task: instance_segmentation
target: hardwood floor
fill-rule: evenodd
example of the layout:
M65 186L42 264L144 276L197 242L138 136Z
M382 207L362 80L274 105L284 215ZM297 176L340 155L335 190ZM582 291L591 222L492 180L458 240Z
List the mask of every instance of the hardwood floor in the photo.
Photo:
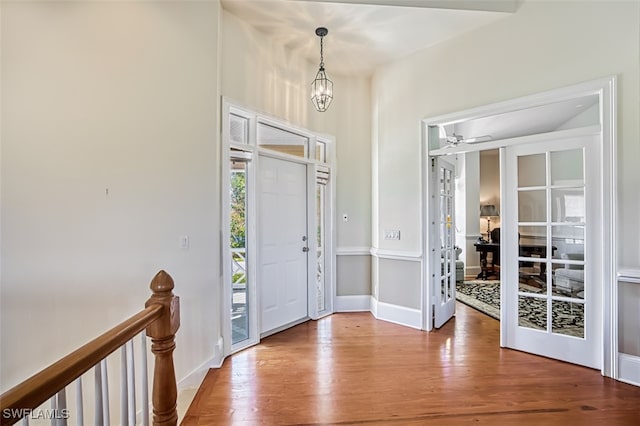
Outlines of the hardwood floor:
M370 313L343 313L303 324L267 338L259 345L229 357L221 368L209 372L184 418L182 425L451 425L478 424L509 425L640 425L640 388L603 378L598 371L499 347L499 322L458 302L456 317L437 332L428 333L377 320Z

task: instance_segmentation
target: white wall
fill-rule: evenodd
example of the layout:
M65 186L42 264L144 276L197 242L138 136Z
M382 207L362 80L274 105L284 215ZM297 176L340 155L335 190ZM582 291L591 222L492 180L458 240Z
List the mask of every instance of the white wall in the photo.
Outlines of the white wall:
M1 388L5 390L143 308L152 276L161 268L173 276L181 303L181 327L178 333L175 360L178 380L212 357L219 332L219 223L217 48L218 2L2 2L2 29L1 262ZM191 238L188 251L178 248L181 235Z
M420 250L419 240L410 236L420 234L420 213L419 169L420 144L419 123L421 119L569 85L610 75L618 75L618 138L619 232L617 239L621 264L636 265L640 262L640 224L637 220L637 212L640 208L640 175L636 162L640 155L640 83L639 49L640 31L640 2L603 2L525 1L516 13L493 24L425 50L380 69L375 73L372 82L374 117L373 144L378 153L373 168L379 170L378 186L374 194L374 230L401 225L408 238L397 242L380 241L380 247L412 251ZM380 286L393 284L380 281Z

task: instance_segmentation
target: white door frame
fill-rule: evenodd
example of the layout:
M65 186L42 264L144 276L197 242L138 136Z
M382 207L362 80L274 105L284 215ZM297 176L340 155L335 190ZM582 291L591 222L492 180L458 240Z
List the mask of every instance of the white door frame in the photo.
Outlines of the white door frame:
M253 189L252 193L247 195L248 208L247 239L247 251L257 255L257 184L256 177L259 171L260 156L267 156L304 164L307 170L307 229L309 253L316 253L316 239L311 237L316 235L316 199L315 195L316 175L319 169L326 171L329 176L326 193L325 210L325 311L316 312L316 256L308 256L307 268L308 272L308 314L311 319L317 319L333 313L336 294L336 254L335 190L336 186L335 147L335 138L330 135L318 134L248 108L233 100L222 97L220 169L221 195L221 236L220 259L222 272L220 294L220 308L221 340L218 344L222 359L238 350L260 342L259 306L260 300L256 285L257 272L256 267L257 261L250 262L248 269L248 278L253 280L248 293L250 338L245 345L232 345L231 320L229 314L231 307L231 290L227 283L231 282L231 258L227 243L230 239L230 213L228 207L230 203L229 187L230 183L229 171L230 152L232 148L245 152L251 161L247 185L251 185ZM309 141L308 153L315 153L316 144L322 143L326 149L326 161L317 161L311 154L305 158L281 153L258 146L257 135L257 127L259 122L307 137ZM243 142L232 141L229 117L232 113L247 120L246 136Z
M422 208L422 237L423 259L428 259L428 224L434 219L430 214L427 197L428 173L424 173L429 163L429 157L434 156L501 148L509 145L540 141L546 139L544 135L525 136L511 139L486 142L440 149L438 126L456 123L499 114L541 106L547 104L590 95L598 95L600 110L600 125L598 129L601 139L600 151L601 185L603 191L601 208L602 228L602 290L603 336L602 349L603 353L601 371L603 375L617 379L618 375L617 357L618 351L618 294L616 282L617 270L617 254L615 242L617 234L617 170L616 147L617 143L616 118L616 76L603 78L510 100L434 117L422 120L422 142L421 140L423 173ZM433 302L428 280L434 266L423 260L422 291L423 295L422 302L423 324L425 330L431 330L430 324L433 313ZM577 135L583 132L590 133L595 129L587 128L554 132L556 137L560 133L568 135ZM505 332L504 318L501 318L501 339ZM504 171L504 156L501 156L501 176ZM501 290L501 301L505 298L504 286ZM503 184L501 196L505 196Z

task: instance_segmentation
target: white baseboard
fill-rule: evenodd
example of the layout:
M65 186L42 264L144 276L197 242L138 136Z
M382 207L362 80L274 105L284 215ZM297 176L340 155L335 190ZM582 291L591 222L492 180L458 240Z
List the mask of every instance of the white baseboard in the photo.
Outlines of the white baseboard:
M185 377L178 381L177 386L179 392L183 390L195 388L199 388L199 387L210 368L218 368L221 366L217 365L213 356L191 372Z
M409 327L418 329L422 329L422 315L420 309L414 309L377 301L375 303L375 313L373 308L371 311L376 318L382 320Z
M618 380L630 384L637 386L640 386L640 357L620 353L618 356Z
M216 360L217 356L214 355L178 382L177 387L178 392L177 399L177 407L178 415L180 422L184 417L185 413L192 402L208 371L212 368L219 368L221 365L221 361ZM220 353L216 347L213 351Z
M371 311L371 296L367 295L347 295L345 296L336 296L335 301L335 312L352 312Z

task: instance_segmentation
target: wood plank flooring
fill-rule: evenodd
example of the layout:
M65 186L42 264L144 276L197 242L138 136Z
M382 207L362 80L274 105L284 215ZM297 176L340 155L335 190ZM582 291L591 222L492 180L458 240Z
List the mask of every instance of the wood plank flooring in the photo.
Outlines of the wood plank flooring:
M640 388L603 378L598 371L499 347L499 322L458 302L456 317L437 332L428 333L377 320L370 313L341 313L316 321L311 321L267 338L259 345L229 357L221 368L210 370L183 420L182 425L460 425L472 424L511 425L640 425Z

